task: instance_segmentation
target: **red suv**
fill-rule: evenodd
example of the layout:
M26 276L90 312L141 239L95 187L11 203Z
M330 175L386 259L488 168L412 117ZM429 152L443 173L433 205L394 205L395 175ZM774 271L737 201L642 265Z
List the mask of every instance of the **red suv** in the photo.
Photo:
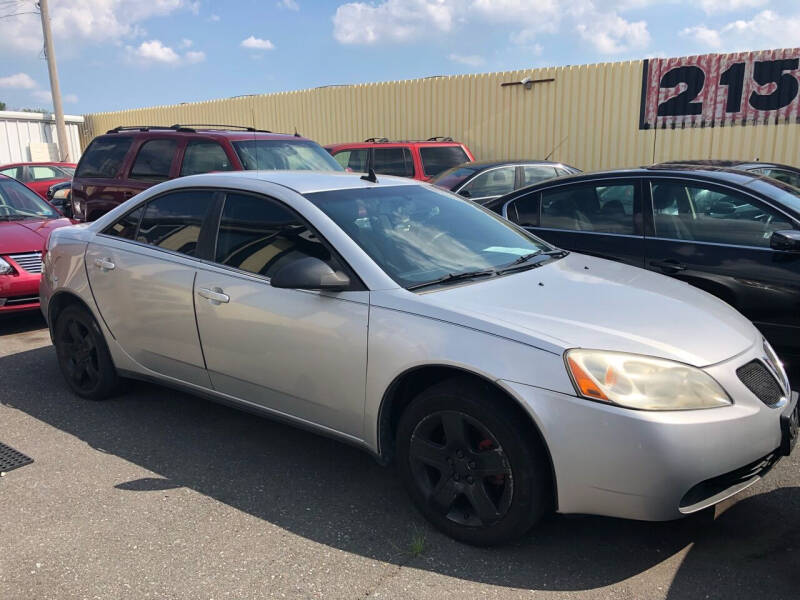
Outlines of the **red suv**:
M217 171L246 170L308 170L341 171L339 164L317 143L298 135L278 134L244 127L237 130L209 125L175 125L170 127L140 126L115 128L95 138L82 155L72 182L72 214L74 219L92 221L141 191L158 183L182 176Z
M371 168L378 174L395 175L427 181L442 172L462 163L475 160L467 146L448 137L435 137L422 141L391 141L385 138L370 138L360 143L344 143L324 146L343 168L357 172L366 172Z

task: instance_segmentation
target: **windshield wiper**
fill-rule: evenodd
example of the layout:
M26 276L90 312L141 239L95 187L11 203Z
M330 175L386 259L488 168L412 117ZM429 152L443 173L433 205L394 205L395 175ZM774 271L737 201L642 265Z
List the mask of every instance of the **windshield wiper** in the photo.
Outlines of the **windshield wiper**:
M494 269L487 269L485 270L468 271L457 273L450 273L437 279L409 286L405 289L410 290L414 290L430 286L447 283L460 280L464 280L484 276L491 276L498 272Z
M542 265L545 261L541 261L531 264L526 264L529 260L538 256L542 256L552 258L560 258L567 255L567 251L559 249L553 249L555 250L545 251L539 250L519 257L501 269L496 272L499 274L503 274L517 270L521 270L529 268L534 268Z

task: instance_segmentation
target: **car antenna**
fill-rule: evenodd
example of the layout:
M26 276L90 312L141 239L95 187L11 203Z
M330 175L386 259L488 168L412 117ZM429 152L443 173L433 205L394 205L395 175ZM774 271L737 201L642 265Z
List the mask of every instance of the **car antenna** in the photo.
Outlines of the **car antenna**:
M294 137L301 137L297 130L296 126L295 125L294 132Z
M378 183L378 180L375 172L373 168L371 167L370 167L367 174L361 176L361 179L367 181L374 183Z
M568 138L570 136L565 136L558 145L553 148L547 155L543 160L549 160L549 158L553 155L556 150L558 150Z

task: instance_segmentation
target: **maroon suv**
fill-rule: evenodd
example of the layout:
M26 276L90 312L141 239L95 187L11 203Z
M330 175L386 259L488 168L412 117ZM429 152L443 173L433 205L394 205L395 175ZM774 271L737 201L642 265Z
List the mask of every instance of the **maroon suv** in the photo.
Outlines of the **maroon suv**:
M83 153L72 182L72 218L83 221L92 221L141 191L160 182L182 176L217 171L246 170L308 170L343 171L342 167L317 143L297 135L279 134L249 128L231 129L215 129L208 125L197 126L176 125L169 127L140 126L132 127L117 127L95 138Z

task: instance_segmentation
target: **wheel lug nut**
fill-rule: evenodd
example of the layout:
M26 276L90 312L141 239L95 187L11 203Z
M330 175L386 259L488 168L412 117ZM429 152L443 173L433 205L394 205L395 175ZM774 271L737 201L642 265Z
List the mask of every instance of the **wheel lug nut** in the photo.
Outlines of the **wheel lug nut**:
M476 466L476 462L474 461L470 461L468 465L470 469L474 469Z
M467 478L467 482L470 484L474 483L474 481L473 477L469 476Z

